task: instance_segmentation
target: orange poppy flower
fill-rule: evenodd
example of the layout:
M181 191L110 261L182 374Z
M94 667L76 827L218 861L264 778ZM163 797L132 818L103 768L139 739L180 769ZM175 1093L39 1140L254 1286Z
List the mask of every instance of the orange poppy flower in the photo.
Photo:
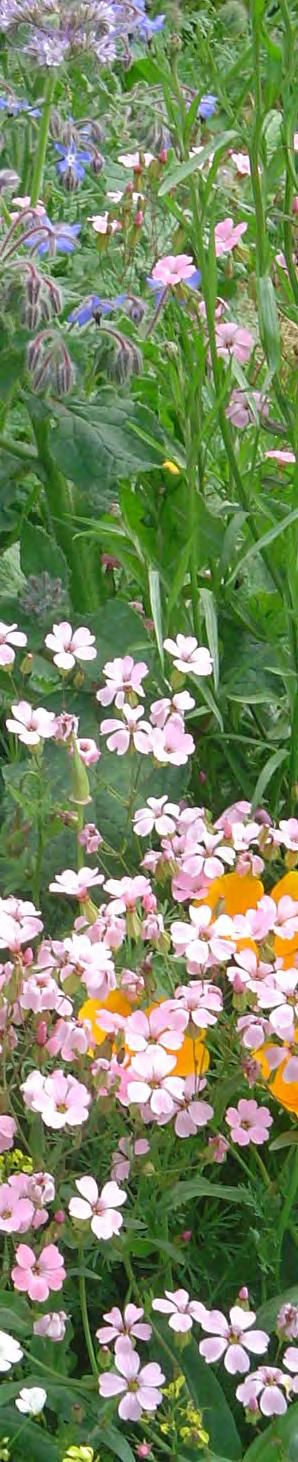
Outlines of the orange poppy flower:
M223 912L229 916L246 913L249 908L256 908L258 902L264 893L264 886L259 879L250 874L241 875L236 872L231 872L223 875L213 881L209 890L202 900L194 900L195 903L205 902L213 911L220 901L223 905Z
M285 1059L275 1073L270 1081L270 1092L280 1104L288 1111L298 1116L298 1081L286 1083L283 1078L283 1074L286 1066L286 1056ZM262 1074L266 1081L271 1077L271 1072L266 1053L268 1049L268 1042L265 1045L254 1052L254 1059L258 1062ZM288 1049L284 1046L285 1051Z
M189 1036L185 1036L181 1047L178 1051L175 1067L172 1074L176 1076L186 1077L192 1075L199 1077L203 1076L209 1067L210 1061L210 1057L209 1052L200 1037L193 1039Z

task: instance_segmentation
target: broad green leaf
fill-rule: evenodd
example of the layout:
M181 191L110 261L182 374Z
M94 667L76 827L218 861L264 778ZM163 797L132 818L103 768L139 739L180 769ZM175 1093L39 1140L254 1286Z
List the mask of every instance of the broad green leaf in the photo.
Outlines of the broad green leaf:
M110 393L103 393L99 403L93 403L89 407L79 402L67 407L55 408L56 420L50 435L50 450L60 469L87 495L95 491L98 505L105 509L110 499L111 484L118 478L159 467L165 454L165 443L157 420L148 408L140 408L131 401L119 401Z
M41 1426L31 1421L27 1417L26 1424L17 1436L16 1434L21 1424L20 1414L14 1408L7 1406L1 1413L1 1434L13 1439L13 1462L61 1462L61 1448L49 1432L45 1432ZM29 1378L26 1376L26 1385L30 1384ZM22 1386L20 1381L18 1389Z
M251 1205L252 1199L248 1194L244 1187L235 1187L222 1184L214 1184L203 1177L198 1176L185 1181L181 1181L174 1185L168 1199L168 1206L174 1208L179 1207L196 1197L207 1197L220 1199L222 1203L226 1202L230 1202L241 1205L242 1203Z
M252 809L256 808L262 802L265 791L275 772L287 759L288 755L288 751L283 749L275 751L267 760L258 778L255 788L252 801Z
M18 1338L32 1332L32 1319L30 1309L25 1298L18 1296L10 1291L0 1291L0 1329L13 1334Z
M212 591L207 589L201 589L200 596L206 627L208 644L213 663L213 671L215 692L218 690L219 674L218 630L216 604Z
M37 526L27 521L22 528L20 544L20 559L22 572L27 578L32 575L34 576L47 572L51 579L60 579L63 585L67 587L68 579L68 570L66 560L62 551L55 542L42 527Z
M269 1144L270 1151L278 1151L291 1146L296 1146L298 1142L298 1132L297 1127L293 1127L287 1131L282 1133Z
M228 131L219 135L215 140L214 136L211 141L200 150L200 154L193 157L183 164L179 164L168 170L159 190L159 196L163 197L174 187L184 181L189 177L196 173L211 156L219 161L226 151L235 146L238 139L238 135L236 131Z
M135 1462L135 1455L125 1437L113 1427L109 1427L105 1428L103 1425L102 1432L102 1439L104 1444L111 1451L112 1455L117 1457L120 1462Z
M294 1404L289 1409L287 1413L280 1417L275 1417L271 1425L259 1436L253 1442L244 1455L243 1462L298 1462L298 1404Z
M25 587L25 578L21 568L19 543L15 543L10 545L0 557L0 600L9 596L13 598L16 595Z
M163 636L162 619L162 611L160 585L160 577L158 571L149 567L148 579L149 577L149 588L150 602L156 637L161 665L163 670L164 662Z

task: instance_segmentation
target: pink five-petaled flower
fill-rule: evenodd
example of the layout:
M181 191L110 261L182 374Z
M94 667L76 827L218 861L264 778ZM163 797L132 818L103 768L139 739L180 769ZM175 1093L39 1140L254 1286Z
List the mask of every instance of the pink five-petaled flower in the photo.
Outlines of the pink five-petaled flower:
M269 1130L273 1120L268 1108L259 1106L255 1099L242 1099L238 1103L237 1107L229 1107L226 1111L226 1120L231 1130L231 1138L237 1145L246 1146L252 1143L258 1146L263 1144L269 1137Z
M238 244L241 238L247 229L247 223L242 222L234 226L233 219L228 217L217 224L214 231L215 245L215 253L217 258L233 250Z
M212 661L208 648L199 646L196 638L178 633L176 641L167 638L164 642L164 647L173 658L175 668L185 674L188 672L200 676L208 676L212 674Z
M205 1126L212 1118L214 1114L214 1110L210 1103L204 1100L198 1100L199 1094L205 1087L205 1080L199 1081L198 1076L188 1075L184 1082L184 1090L179 1099L176 1095L176 1103L178 1110L175 1117L174 1126L176 1134L180 1139L185 1139L191 1136L195 1136L198 1128Z
M173 1001L164 1000L147 1015L145 1011L139 1010L127 1018L125 1028L125 1042L129 1049L135 1051L146 1051L152 1042L166 1048L166 1050L179 1050L182 1044L184 1032L188 1022L187 1012L175 1005Z
M15 660L15 647L24 647L27 643L27 636L22 632L18 631L17 624L15 623L8 625L0 621L0 667L4 668L12 665Z
M96 693L96 698L102 706L110 705L114 699L118 709L122 709L130 691L136 696L143 698L145 694L142 681L148 674L148 668L145 662L135 662L130 654L122 658L118 657L104 665L103 670L107 683L104 687Z
M150 1363L141 1368L140 1358L133 1347L128 1336L118 1339L115 1345L115 1355L116 1371L111 1371L99 1377L99 1391L101 1396L107 1398L121 1394L123 1395L118 1408L118 1413L122 1420L139 1421L142 1411L154 1412L162 1401L161 1387L165 1381L165 1377L158 1363Z
M137 1339L145 1341L150 1339L152 1332L152 1326L148 1323L143 1323L144 1309L136 1306L130 1303L125 1306L123 1315L118 1307L114 1306L110 1312L105 1312L103 1317L107 1324L99 1328L96 1332L96 1337L102 1345L108 1345L122 1336L133 1336Z
M12 1147L16 1130L16 1122L11 1116L0 1113L0 1154L8 1150Z
M31 1247L26 1244L20 1244L16 1250L16 1264L11 1271L11 1275L14 1286L20 1292L27 1293L32 1301L43 1303L48 1297L51 1290L59 1291L62 1287L66 1274L63 1263L63 1259L58 1247L54 1244L46 1245L37 1258Z
M175 832L176 826L176 821L179 816L179 805L168 802L167 795L159 798L149 797L146 806L137 810L134 816L134 830L137 836L142 837L148 836L153 829L162 837L171 835Z
M262 1354L267 1350L269 1343L269 1336L265 1331L252 1328L256 1317L255 1312L247 1310L236 1304L230 1309L228 1321L223 1313L214 1309L209 1311L205 1310L205 1314L201 1319L202 1328L207 1331L211 1338L200 1342L199 1349L207 1363L212 1363L224 1356L224 1366L230 1374L244 1373L249 1370L249 1358L247 1351L258 1355Z
M296 460L295 455L292 451L288 450L280 450L276 449L274 450L270 450L265 453L265 459L272 459L277 461L278 465L285 466L294 464Z
M91 1097L86 1086L71 1075L66 1076L62 1070L57 1069L52 1075L44 1076L37 1070L33 1070L21 1085L21 1089L26 1107L32 1111L39 1112L45 1125L56 1130L61 1129L66 1126L73 1127L79 1126L87 1120Z
M75 665L76 661L92 661L96 656L97 652L94 646L95 636L90 633L89 629L83 626L73 632L71 624L67 621L53 625L53 631L46 636L45 641L46 647L53 651L53 659L58 668L69 671Z
M6 720L7 729L19 739L24 744L30 746L38 746L41 740L47 739L55 735L56 725L56 716L42 707L33 708L26 700L22 700L18 703L13 704L11 708L13 715Z
M216 345L218 354L223 360L229 361L232 356L241 364L245 364L248 360L252 352L254 345L254 341L250 331L232 321L230 322L218 322L216 326Z
M55 1342L59 1342L63 1340L66 1331L67 1315L65 1311L53 1311L45 1314L38 1320L33 1323L33 1334L48 1338Z
M184 1011L188 1010L188 1019L201 1029L206 1026L215 1024L223 1006L223 998L222 993L217 987L206 980L193 980L186 986L178 986L175 992L175 997L182 1006Z
M163 728L157 727L152 727L150 749L156 761L163 763L169 763L175 765L184 765L195 750L195 745L192 736L185 732L184 722L183 717L176 713L168 718Z
M181 254L176 256L171 255L162 257L155 265L152 270L152 279L164 288L173 287L182 282L188 282L196 272L196 268L192 256L185 254Z
M90 889L103 883L104 879L103 875L99 874L98 868L93 869L83 866L78 873L71 869L64 870L61 874L57 874L55 881L49 885L49 890L54 893L65 895L76 898L80 901L86 901Z
M261 1366L247 1378L245 1382L240 1384L236 1390L236 1397L245 1407L255 1415L258 1408L264 1416L281 1415L287 1411L287 1401L281 1389L282 1385L288 1391L289 1379L280 1368L273 1366Z
M152 1301L152 1309L169 1316L169 1327L176 1332L185 1333L192 1328L193 1320L203 1324L204 1317L207 1313L205 1307L202 1303L189 1299L189 1293L184 1289L179 1289L175 1292L165 1291L166 1298L157 1298Z
M125 1102L141 1105L148 1104L148 1112L153 1120L161 1118L170 1119L175 1110L175 1099L179 1099L183 1094L183 1083L180 1078L171 1075L176 1063L176 1057L170 1055L160 1046L153 1045L132 1058L131 1065L126 1071L127 1084Z
M126 1202L126 1193L113 1181L108 1181L104 1186L100 1194L96 1182L92 1176L87 1176L76 1180L76 1186L81 1197L70 1199L69 1210L71 1217L83 1221L91 1220L91 1230L99 1240L109 1240L114 1234L118 1234L123 1223L123 1216L116 1210Z
M25 1232L31 1227L34 1214L34 1205L27 1196L20 1196L8 1182L4 1182L0 1187L0 1232L11 1233Z
M124 755L132 744L140 753L149 754L151 747L150 737L152 729L149 723L142 720L144 710L139 706L132 708L129 704L124 702L122 709L123 719L107 719L101 722L100 733L107 736L107 745L109 750L116 751L118 755Z
M214 921L209 905L189 906L190 923L175 920L171 926L171 936L175 951L176 957L181 958L185 953L187 970L191 974L199 973L208 965L219 964L229 959L231 953L235 953L235 945L233 941L233 922L230 916L222 914Z

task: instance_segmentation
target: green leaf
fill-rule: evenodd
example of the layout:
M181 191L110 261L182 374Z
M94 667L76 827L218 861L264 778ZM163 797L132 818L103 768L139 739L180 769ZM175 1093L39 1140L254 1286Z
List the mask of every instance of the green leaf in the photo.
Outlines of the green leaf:
M217 139L213 137L211 141L200 150L200 154L190 159L186 162L169 169L159 189L159 196L163 198L171 189L191 176L199 169L201 169L203 163L207 161L212 154L214 162L217 159L219 163L226 150L227 151L235 145L238 139L238 135L236 131L228 131L219 135Z
M62 551L55 542L42 527L37 526L27 521L23 525L20 542L20 559L22 571L27 578L32 575L34 576L47 572L51 579L60 579L66 588L68 583L68 570L66 560Z
M215 692L218 690L219 676L218 630L216 604L212 591L207 589L201 589L200 596L206 627L208 644L213 663L213 671Z
M288 753L286 749L281 750L279 749L270 756L266 762L257 780L252 801L252 811L262 802L265 790L275 772L287 759Z
M160 586L160 577L158 571L149 567L148 579L149 577L149 588L150 602L156 637L161 665L163 670L164 662L163 636L162 621L162 612Z
M180 554L176 571L171 579L170 591L168 595L167 606L168 620L170 619L171 611L176 605L183 587L188 567L191 549L191 540L188 540Z
M20 1415L15 1408L7 1407L1 1414L1 1435L6 1435L10 1438L14 1438L13 1443L13 1462L61 1462L61 1449L51 1435L47 1433L37 1424L26 1418L26 1424L22 1429L19 1435L15 1435L21 1423ZM26 1376L26 1385L30 1384L30 1380ZM20 1389L21 1381L18 1388Z
M112 1427L107 1428L103 1427L102 1432L102 1437L104 1444L108 1447L112 1454L118 1458L120 1462L135 1462L135 1455L132 1451L131 1447L122 1434Z
M298 1462L298 1403L291 1406L287 1413L281 1417L275 1417L273 1422L262 1435L255 1439L244 1455L243 1462Z
M282 1133L269 1144L270 1151L278 1151L288 1147L297 1145L298 1141L298 1129L293 1127L287 1131Z
M0 1328L9 1333L13 1327L13 1334L18 1338L32 1332L32 1319L29 1307L26 1300L8 1291L0 1291Z
M168 1206L175 1208L181 1206L195 1197L207 1197L220 1199L222 1203L229 1202L240 1204L251 1204L252 1200L245 1189L241 1187L226 1186L223 1184L214 1184L202 1177L198 1176L189 1180L181 1181L174 1185L168 1200Z
M232 584L242 568L244 563L246 563L263 549L280 536L298 519L298 507L286 515L280 523L269 530L250 546L238 562L229 578L226 582L228 587Z
M135 403L127 400L117 401L113 394L103 392L99 403L88 406L79 402L73 402L70 407L55 408L56 421L50 436L50 450L61 470L87 495L96 490L97 505L105 510L111 498L111 484L118 478L159 467L162 459L166 454L164 439L154 414L147 408L139 408Z
M233 1462L241 1458L241 1444L233 1417L223 1391L215 1375L212 1367L208 1366L200 1354L195 1340L190 1338L182 1353L179 1347L179 1337L175 1340L173 1333L163 1319L154 1317L154 1335L160 1338L159 1359L163 1369L166 1369L168 1380L168 1362L163 1352L162 1341L166 1344L167 1352L172 1351L173 1372L177 1374L177 1365L185 1377L189 1393L196 1408L203 1413L203 1424L209 1434L210 1444L218 1452L223 1448L224 1456Z
M280 335L275 292L273 283L270 277L266 275L257 279L257 291L258 299L260 331L261 339L272 376L280 368Z

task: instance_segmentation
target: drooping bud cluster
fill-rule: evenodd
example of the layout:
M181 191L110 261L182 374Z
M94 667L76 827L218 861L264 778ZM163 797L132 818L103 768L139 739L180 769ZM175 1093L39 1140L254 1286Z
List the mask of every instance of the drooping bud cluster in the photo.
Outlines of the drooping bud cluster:
M74 383L74 368L67 349L64 343L62 336L49 330L42 331L29 344L27 352L27 364L32 380L33 389L38 392L50 387L59 397L69 393Z

